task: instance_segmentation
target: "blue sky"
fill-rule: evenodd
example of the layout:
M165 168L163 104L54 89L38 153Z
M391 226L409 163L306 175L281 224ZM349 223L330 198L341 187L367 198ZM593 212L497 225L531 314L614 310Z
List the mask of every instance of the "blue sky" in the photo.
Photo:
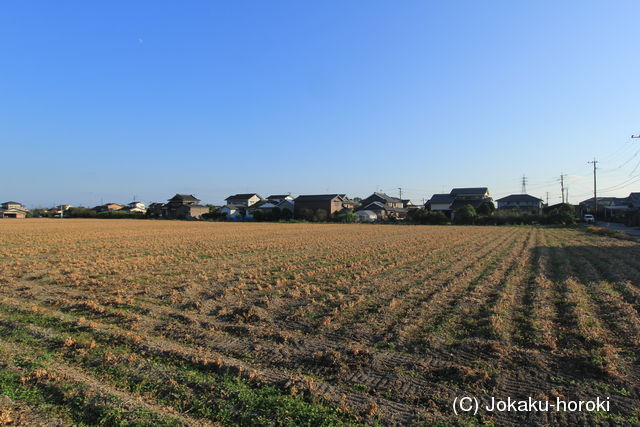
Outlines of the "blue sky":
M21 201L30 206L60 203L95 205L102 201L129 202L134 196L146 202L166 200L176 192L193 193L205 202L220 203L229 194L241 192L310 194L332 192L365 197L377 188L397 196L399 186L416 202L457 186L488 186L494 198L519 191L522 174L528 177L530 193L557 202L560 197L559 174L568 174L569 199L574 202L588 197L592 187L589 159L599 158L602 195L623 195L640 190L640 139L631 140L629 135L640 133L640 1L435 2L329 1L318 2L282 1L63 1L0 1L0 149L3 172L0 199Z

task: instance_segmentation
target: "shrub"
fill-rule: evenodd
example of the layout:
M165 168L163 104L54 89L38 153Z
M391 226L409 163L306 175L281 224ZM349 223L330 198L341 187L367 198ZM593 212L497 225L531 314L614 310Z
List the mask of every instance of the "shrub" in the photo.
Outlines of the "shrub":
M435 211L430 211L423 209L419 209L411 214L411 220L420 224L425 224L438 225L445 224L449 221L447 217L441 212Z
M474 224L477 218L477 213L475 209L472 205L468 204L456 210L454 220L454 224Z
M335 215L335 221L343 223L352 223L356 222L357 216L351 209L341 212Z

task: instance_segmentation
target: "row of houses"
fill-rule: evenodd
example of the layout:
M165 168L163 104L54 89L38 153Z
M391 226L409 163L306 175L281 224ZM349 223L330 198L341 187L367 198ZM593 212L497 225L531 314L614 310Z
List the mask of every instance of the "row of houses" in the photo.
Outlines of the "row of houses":
M469 188L455 188L446 194L435 194L426 202L425 206L428 210L440 212L451 218L455 213L455 211L467 205L471 205L477 210L481 210L483 205L489 205L493 206L493 200L490 196L489 191L487 187L473 187ZM543 206L543 200L534 196L527 194L513 194L496 200L498 210L517 210L522 212L535 213L541 213Z
M620 222L625 222L631 225L640 225L640 192L631 192L628 196L623 198L615 197L604 197L590 198L578 203L577 212L580 217L586 214L594 214L597 218Z
M344 212L354 212L360 222L371 222L393 218L401 220L407 217L411 211L422 207L413 204L410 200L393 197L381 192L375 192L365 199L351 199L344 194L336 193L332 194L300 195L294 198L291 194L275 194L264 198L256 193L243 193L230 196L225 199L225 205L218 207L201 204L201 200L191 194L176 194L165 203L153 203L147 208L143 202L135 201L128 204L107 203L92 208L97 212L121 211L126 212L148 213L158 218L177 219L198 219L216 209L219 215L232 219L250 219L259 212L264 215L272 214L276 211L287 213L288 217L323 220ZM471 205L477 210L482 211L484 205L494 207L488 187L469 187L467 188L455 188L445 194L435 194L423 205L427 210L441 212L452 220L457 210L467 205ZM616 220L640 217L640 193L631 193L627 198L601 197L597 199L597 217ZM536 214L542 212L543 200L527 194L513 194L496 200L498 210L514 210ZM20 202L5 202L0 205L0 218L26 218L28 211ZM578 204L577 214L581 217L587 213L593 213L594 199L590 198ZM53 216L62 217L71 205L59 205L49 211Z
M257 193L244 193L232 195L225 199L225 204L218 209L218 214L231 219L250 219L258 212L264 215L273 214L276 210L291 217L310 219L327 219L343 212L354 212L360 221L369 222L393 218L401 220L407 217L411 210L420 208L408 199L400 199L381 192L375 192L364 199L351 199L344 193L307 195L300 195L294 198L291 194L275 194L264 198ZM176 219L198 219L211 211L212 205L202 205L200 200L192 194L176 194L165 203L151 203L147 209L143 202L135 201L125 205L116 203L107 203L91 208L97 212L111 212L115 211L147 213L159 218ZM425 204L426 209L442 212L450 218L459 207L469 204L478 210L484 202L492 202L488 188L484 187L454 188L449 194L434 194ZM527 195L513 195L497 200L499 209L515 208L535 211L541 209L543 200ZM21 217L26 216L26 210L19 203L7 202L0 213L6 216ZM69 205L60 205L50 211L54 216L63 216Z

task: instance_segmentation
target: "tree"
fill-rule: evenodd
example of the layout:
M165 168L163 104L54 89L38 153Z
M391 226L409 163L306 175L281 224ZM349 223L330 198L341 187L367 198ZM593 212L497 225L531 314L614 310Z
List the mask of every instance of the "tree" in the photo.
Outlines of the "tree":
M475 223L477 217L477 213L475 209L472 205L468 204L455 211L454 223L459 224L471 224Z
M335 220L339 222L346 223L352 223L356 222L357 216L351 209L341 212L335 215Z
M489 200L485 200L478 208L477 213L481 215L491 215L495 210L496 209L494 203Z

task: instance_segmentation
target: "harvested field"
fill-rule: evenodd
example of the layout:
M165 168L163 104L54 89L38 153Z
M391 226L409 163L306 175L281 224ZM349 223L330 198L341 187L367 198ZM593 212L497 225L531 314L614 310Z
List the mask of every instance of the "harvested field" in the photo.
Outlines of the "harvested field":
M499 424L629 424L640 423L640 246L635 242L561 228L219 223L125 220L30 220L0 222L0 423L64 425L82 423L302 425L471 423L489 421ZM455 416L452 405L454 398L464 396L524 399L581 399L610 398L610 412L480 413Z

